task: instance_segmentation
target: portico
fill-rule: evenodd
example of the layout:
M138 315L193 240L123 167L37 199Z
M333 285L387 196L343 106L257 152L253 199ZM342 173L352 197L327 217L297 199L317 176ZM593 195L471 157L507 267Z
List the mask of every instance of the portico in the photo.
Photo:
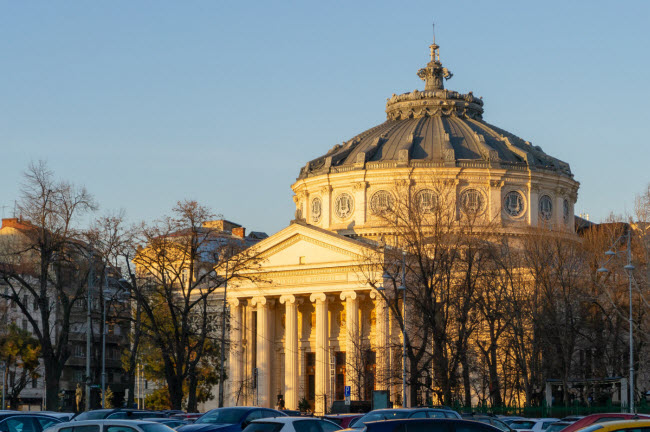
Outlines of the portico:
M228 395L229 405L254 405L274 407L280 394L287 409L298 409L301 400L309 401L311 411L320 413L343 393L343 385L352 386L352 400L370 398L372 389L388 389L387 377L390 360L387 355L390 335L388 310L366 282L369 275L360 270L360 264L370 253L368 245L304 223L295 223L257 245L264 258L255 281L244 281L228 291L230 314L229 388Z

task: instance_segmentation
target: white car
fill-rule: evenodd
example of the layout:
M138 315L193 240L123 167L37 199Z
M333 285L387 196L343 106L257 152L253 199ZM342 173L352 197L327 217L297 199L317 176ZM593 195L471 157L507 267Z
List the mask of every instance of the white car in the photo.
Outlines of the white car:
M47 432L175 432L174 430L162 424L143 420L117 420L105 419L103 420L86 420L61 423L57 424L46 429Z
M509 424L510 428L514 429L520 432L528 431L537 432L542 432L546 430L551 424L560 420L556 418L532 418L530 419L522 419L513 421Z
M273 418L265 418L252 421L242 432L334 432L342 429L341 427L333 422L313 417L277 417Z

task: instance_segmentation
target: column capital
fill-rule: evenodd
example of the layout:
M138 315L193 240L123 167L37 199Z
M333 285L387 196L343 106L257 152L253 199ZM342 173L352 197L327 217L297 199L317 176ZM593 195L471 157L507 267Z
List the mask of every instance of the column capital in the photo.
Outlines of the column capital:
M251 302L252 306L263 305L261 306L267 305L267 298L263 296L259 296L257 297L253 297L251 300Z
M303 300L303 298L299 297L295 297L297 296L290 294L286 294L288 295L283 295L279 298L279 302L282 304L288 303L293 304L302 304Z
M344 291L340 293L340 298L342 301L346 301L348 299L354 300L357 299L358 295L356 291Z
M327 300L327 295L324 293L313 293L312 295L311 293L310 300L312 302L326 302Z
M227 303L228 303L230 307L237 307L241 305L244 305L245 302L246 301L239 298L231 298L227 299Z

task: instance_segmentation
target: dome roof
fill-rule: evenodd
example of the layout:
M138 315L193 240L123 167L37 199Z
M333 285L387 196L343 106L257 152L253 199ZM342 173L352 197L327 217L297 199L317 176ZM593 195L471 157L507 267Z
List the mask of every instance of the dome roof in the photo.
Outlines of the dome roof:
M572 177L569 165L544 153L541 148L506 131L482 121L483 101L471 93L463 94L443 89L443 79L450 79L452 75L440 62L436 42L431 45L431 60L426 67L418 70L418 76L426 82L424 91L415 91L399 95L392 95L386 105L387 121L362 133L341 144L337 144L324 155L309 162L301 169L299 179L330 173L343 172L351 170L410 166L415 167L450 167L495 168L527 170L546 170L562 175Z

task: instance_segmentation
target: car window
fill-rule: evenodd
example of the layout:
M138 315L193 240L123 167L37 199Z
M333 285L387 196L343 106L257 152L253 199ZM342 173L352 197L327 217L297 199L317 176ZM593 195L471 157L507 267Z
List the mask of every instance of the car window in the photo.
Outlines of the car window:
M142 423L137 425L145 432L173 432L173 429L166 425L158 423Z
M321 422L318 420L298 420L293 423L294 428L296 432L323 432L319 424Z
M630 428L621 430L620 432L650 432L650 427L642 427L638 428Z
M72 432L73 430L73 428L71 427L65 427L67 428L62 428L57 431L59 432Z
M542 425L542 430L546 430L551 424L555 422L556 421L551 421L547 422L543 422Z
M17 416L9 418L5 421L6 427L7 432L36 432L35 427L31 418Z
M246 408L219 408L209 412L198 418L195 422L195 424L235 424L241 422L248 409Z
M244 419L244 423L249 423L254 420L263 418L263 411L261 410L254 410L248 414Z
M427 418L427 412L425 411L417 411L415 412L408 417L411 418L415 418L413 419L422 418Z
M333 432L337 431L341 429L341 427L328 421L322 421L322 419L319 423L323 432Z
M604 426L596 424L580 429L581 432L593 432L597 430L602 429Z
M262 410L262 414L260 418L269 418L282 416L282 414L277 414L279 413L273 410Z
M532 429L536 422L532 421L526 421L518 420L513 422L512 422L510 426L514 429Z
M271 422L253 422L244 428L244 432L278 432L283 427L283 423Z
M81 425L83 426L78 426L74 427L74 432L99 432L100 427L98 426L100 425Z
M81 413L73 419L75 420L73 421L91 420L98 419L104 419L106 415L111 412L108 410L98 410L94 411L89 411Z
M510 428L504 423L496 419L490 419L492 425L506 432L510 430Z
M37 417L34 419L36 419L42 430L43 430L55 424L61 423L61 421L57 419L45 417Z
M106 417L108 419L126 419L127 415L126 412L122 411L118 411Z
M383 420L394 419L401 419L405 418L409 415L409 411L401 411L384 410L378 411L370 412L358 419L354 424L354 428L363 428L366 422Z
M431 418L447 418L446 414L444 412L440 411L429 411L428 413L428 417ZM454 417L451 418L455 418L455 415Z
M104 428L104 432L137 432L135 429L127 426L117 425L105 425Z

